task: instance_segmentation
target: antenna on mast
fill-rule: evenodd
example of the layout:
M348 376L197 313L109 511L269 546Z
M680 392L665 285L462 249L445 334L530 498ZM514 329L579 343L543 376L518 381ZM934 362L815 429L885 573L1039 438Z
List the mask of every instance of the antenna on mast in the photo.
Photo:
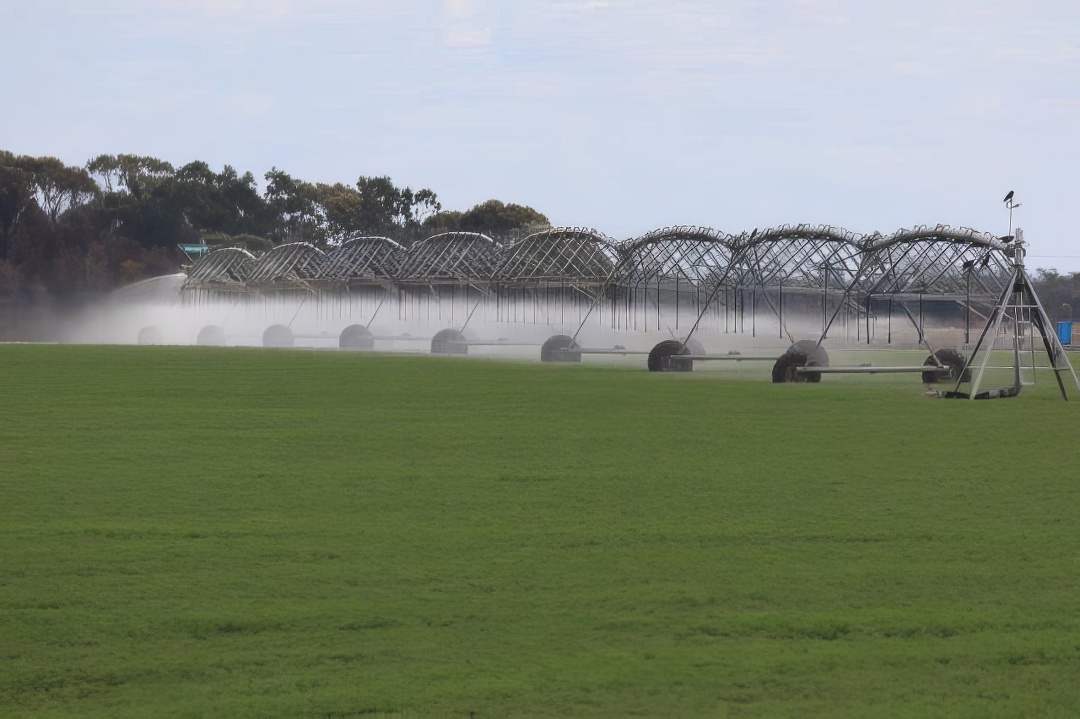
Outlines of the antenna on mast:
M1014 191L1010 190L1005 197L1003 201L1008 209L1009 211L1009 230L1008 235L1012 236L1013 216L1013 210L1021 206L1021 203L1014 201Z

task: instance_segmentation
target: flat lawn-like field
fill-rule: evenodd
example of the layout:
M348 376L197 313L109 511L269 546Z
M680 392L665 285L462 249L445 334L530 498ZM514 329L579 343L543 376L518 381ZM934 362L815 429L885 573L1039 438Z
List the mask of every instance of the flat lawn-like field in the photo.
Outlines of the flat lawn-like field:
M926 399L917 376L825 378L820 385L778 385L712 373L654 374L638 369L232 348L0 346L0 715L96 717L658 717L1075 716L1080 714L1080 497L1077 405L1060 401L1048 377L1016 399L976 402Z

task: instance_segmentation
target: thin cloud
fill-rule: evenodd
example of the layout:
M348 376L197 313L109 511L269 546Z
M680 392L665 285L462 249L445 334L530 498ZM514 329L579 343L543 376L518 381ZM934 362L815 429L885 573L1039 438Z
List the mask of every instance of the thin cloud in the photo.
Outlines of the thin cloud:
M1003 100L999 93L991 91L973 91L964 93L957 97L956 102L957 108L964 112L981 115L999 112L1003 106Z
M845 0L794 0L798 18L801 22L829 26L842 26L851 23L851 18L847 12Z
M498 8L497 4L491 0L443 0L443 20L442 41L445 46L453 48L487 48L493 44Z

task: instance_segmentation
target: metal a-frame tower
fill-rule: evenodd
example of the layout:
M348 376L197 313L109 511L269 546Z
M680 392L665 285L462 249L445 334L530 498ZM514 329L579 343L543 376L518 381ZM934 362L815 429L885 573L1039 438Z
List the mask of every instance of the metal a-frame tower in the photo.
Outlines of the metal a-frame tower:
M954 389L943 394L947 398L985 399L1017 396L1024 385L1033 384L1040 354L1035 347L1041 346L1050 364L1040 366L1052 370L1063 399L1068 399L1062 374L1068 373L1080 391L1080 382L1056 333L1049 317L1042 305L1024 265L1026 246L1021 229L1017 228L1011 237L1012 259L1012 273L1001 294L996 306L990 314L980 336L967 360L965 371L961 372ZM981 389L987 369L1011 369L1013 383L1001 388ZM1012 356L1012 368L991 365L993 356L999 358L1010 349Z

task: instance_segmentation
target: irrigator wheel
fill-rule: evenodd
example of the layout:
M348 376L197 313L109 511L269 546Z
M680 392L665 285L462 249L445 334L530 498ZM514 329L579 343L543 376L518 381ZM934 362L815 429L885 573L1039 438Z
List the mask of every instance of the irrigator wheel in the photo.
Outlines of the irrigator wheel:
M202 328L199 332L195 343L200 346L224 346L226 341L226 336L224 330L221 326L213 325L209 325Z
M545 341L541 348L541 362L581 362L581 352L577 352L569 351L580 349L580 345L567 335L555 335Z
M144 327L139 331L137 341L139 345L160 345L164 344L163 332L160 326L155 325Z
M690 350L681 342L677 340L664 340L656 345L650 352L648 358L648 371L656 372L660 371L665 372L675 371L680 372L690 372L693 368L693 360L679 360L676 356L690 354Z
M772 371L772 382L777 383L820 381L820 374L812 375L796 373L796 368L807 365L807 357L805 353L787 351L779 357L774 364ZM816 376L816 380L811 378Z
M774 383L792 382L802 382L819 383L821 379L821 373L798 373L795 368L802 367L828 366L829 360L827 351L812 340L800 340L789 347L787 351L775 362L772 372L772 379Z
M453 329L445 329L436 333L433 338L431 344L431 354L460 355L467 355L468 351L468 347L467 340L461 332Z
M287 327L280 324L269 326L263 333L263 346L269 348L282 348L293 347L295 342L293 332Z
M362 350L374 350L374 338L368 329L362 325L355 324L347 327L342 331L339 340L339 348L343 349Z
M923 366L935 366L939 363L947 367L947 370L934 369L922 372L922 381L927 384L932 384L940 382L954 382L962 376L962 381L969 382L972 376L966 365L966 359L959 351L949 348L936 350L937 362L933 354L926 359Z
M814 340L801 340L794 343L787 351L789 353L801 353L807 356L807 366L822 366L824 367L829 365L829 358L827 350L821 346Z

